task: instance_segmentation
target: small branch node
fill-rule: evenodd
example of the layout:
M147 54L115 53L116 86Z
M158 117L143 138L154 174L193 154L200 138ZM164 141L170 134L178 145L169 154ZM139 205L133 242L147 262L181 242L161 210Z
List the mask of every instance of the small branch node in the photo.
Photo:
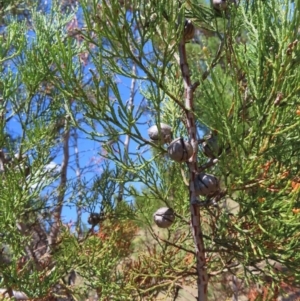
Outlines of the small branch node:
M193 85L192 83L191 90L194 92L200 84L199 80L198 82L197 80Z

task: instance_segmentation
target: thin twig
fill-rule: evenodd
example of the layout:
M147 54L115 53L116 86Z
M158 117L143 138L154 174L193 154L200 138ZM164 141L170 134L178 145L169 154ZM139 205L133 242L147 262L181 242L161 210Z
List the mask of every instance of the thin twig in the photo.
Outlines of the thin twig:
M171 242L172 241L166 240L164 239L155 234L158 239L167 244L177 248L191 254L196 255L196 252L193 251L185 248L181 246Z
M222 51L224 44L224 39L222 39L218 49L215 57L208 69L203 73L202 77L202 81L204 81L209 75L211 71L218 63L219 62Z

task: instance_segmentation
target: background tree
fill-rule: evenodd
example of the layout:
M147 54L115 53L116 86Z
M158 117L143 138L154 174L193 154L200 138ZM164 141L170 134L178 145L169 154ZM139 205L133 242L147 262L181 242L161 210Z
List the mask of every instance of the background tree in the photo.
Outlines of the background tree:
M48 5L41 3L32 10L25 7L26 14L16 14L9 2L3 2L3 24L1 33L0 60L2 70L0 88L1 105L0 200L2 209L0 222L2 251L1 256L1 285L10 297L22 294L38 300L84 299L93 291L99 300L156 300L161 297L177 299L186 287L197 286L196 300L214 299L212 285L231 276L233 283L231 295L237 300L239 277L250 283L261 281L265 286L261 296L251 290L249 298L275 298L287 288L286 283L297 285L299 280L298 231L299 168L297 159L299 154L299 58L299 1L244 1L221 4L192 1L183 2L95 1L80 1L78 8L67 0L60 6L55 2ZM97 149L102 164L85 168L79 149L81 137L87 137L102 146ZM170 141L151 141L146 130L152 125L158 126L158 137L163 133L161 123L171 125L173 138L182 137L176 146L182 153L175 152ZM161 206L172 208L176 218L171 227L162 231L154 225L152 215ZM65 206L73 206L77 213L76 227L66 223L62 213ZM130 92L126 100L123 88L128 83ZM75 269L80 283L72 286ZM234 201L238 209L233 211L227 205ZM20 1L14 7L23 7L27 3ZM67 274L70 281L62 281ZM147 238L139 241L137 235Z

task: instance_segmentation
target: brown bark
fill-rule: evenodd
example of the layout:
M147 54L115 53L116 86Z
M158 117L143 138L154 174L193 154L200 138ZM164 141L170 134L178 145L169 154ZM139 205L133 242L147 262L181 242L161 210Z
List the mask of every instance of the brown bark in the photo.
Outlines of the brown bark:
M53 217L54 221L51 228L49 236L49 244L50 248L55 246L61 223L61 215L66 188L67 182L67 171L69 159L69 148L70 130L66 129L65 133L63 135L63 161L61 166L61 170L60 183L58 189L58 194L57 203L53 213Z
M195 177L198 171L197 160L198 144L196 128L195 116L193 111L194 107L193 102L193 93L198 84L191 85L190 73L187 61L185 43L183 38L179 45L179 62L181 69L184 83L185 97L185 111L187 123L187 128L190 142L193 148L193 154L188 163L189 173L189 194L191 218L191 228L194 240L196 254L197 274L197 284L198 292L197 301L207 301L207 297L208 277L206 267L206 262L204 245L201 226L199 200L195 192L194 183Z

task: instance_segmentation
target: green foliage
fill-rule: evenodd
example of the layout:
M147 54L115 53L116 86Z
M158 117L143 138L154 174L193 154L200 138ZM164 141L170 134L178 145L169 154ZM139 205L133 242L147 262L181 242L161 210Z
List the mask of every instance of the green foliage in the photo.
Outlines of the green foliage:
M151 143L146 132L148 125L164 122L173 127L173 136L188 138L184 84L177 46L182 39L185 17L190 18L197 27L196 37L186 47L192 82L200 84L194 92L194 112L197 122L198 139L202 139L205 132L214 131L223 150L216 163L208 171L219 178L222 192L218 205L201 207L201 224L207 256L207 270L211 277L225 273L233 265L232 272L250 282L266 279L251 272L249 267L265 261L264 274L272 277L274 287L288 280L298 285L300 278L298 267L300 263L298 231L300 206L299 201L299 112L300 50L299 45L300 1L240 1L239 5L230 5L226 12L218 13L202 1L187 1L180 4L173 1L106 1L84 0L79 3L80 8L67 9L54 0L49 11L38 6L29 11L30 1L2 2L1 22L5 28L0 35L0 202L1 212L0 224L1 244L4 248L0 255L2 286L25 292L30 298L42 299L51 296L60 289L61 295L83 299L92 291L96 291L100 300L156 299L163 293L174 298L178 285L193 285L197 280L193 240L189 225L190 216L187 166L168 159L166 145ZM79 170L78 163L69 161L69 143L78 129L91 140L101 143L101 160L105 160L100 175L94 175L89 179L79 180L78 171L72 180L65 170ZM74 204L78 212L83 208L99 215L99 222L84 231L78 226L74 231L65 226L61 214L63 206ZM153 222L153 213L160 207L172 207L176 215L175 222L166 230L158 229ZM72 270L76 270L81 279L80 285L72 288L60 281ZM45 168L59 153L62 169L55 172ZM274 272L273 261L282 264L289 272ZM208 161L199 145L198 162L202 166ZM125 99L123 85L132 84L129 100ZM225 205L231 201L239 208L234 213ZM12 122L16 122L19 134L15 135ZM43 237L38 243L34 240L41 232Z

